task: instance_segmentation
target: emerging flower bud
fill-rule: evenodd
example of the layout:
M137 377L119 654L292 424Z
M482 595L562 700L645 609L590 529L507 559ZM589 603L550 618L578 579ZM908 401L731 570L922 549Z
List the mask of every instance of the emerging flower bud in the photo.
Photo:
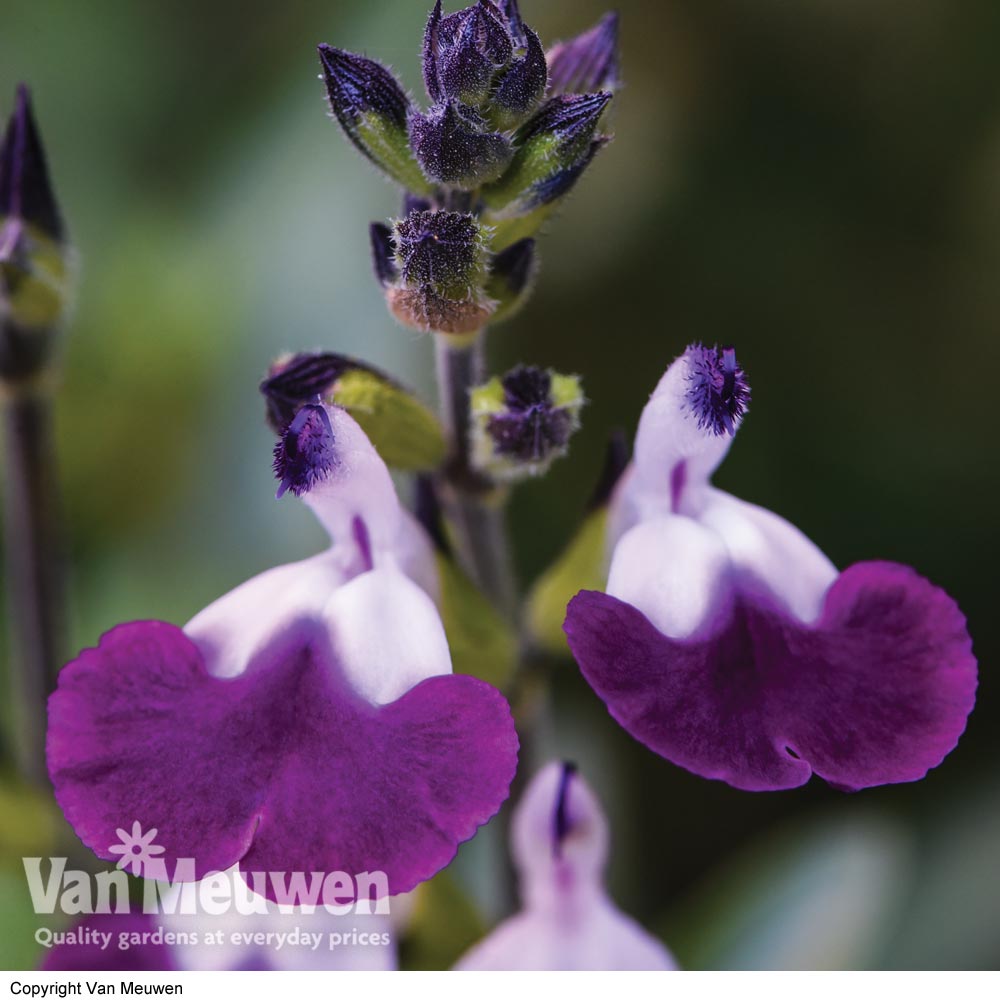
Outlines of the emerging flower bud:
M513 43L502 14L490 0L484 0L448 16L442 16L441 1L437 0L425 30L423 53L423 70L428 93L432 100L453 99L472 105L480 104L489 95L494 74L508 66L513 55Z
M443 430L437 417L413 392L379 369L346 356L332 353L302 354L280 359L272 365L269 374L260 387L267 401L268 423L280 435L305 405L319 402L337 406L347 411L361 427L386 463L397 469L415 471L434 469L443 461L447 447Z
M545 473L555 459L566 454L569 439L579 427L579 413L585 401L578 377L562 375L536 367L521 365L473 390L471 396L473 444L473 460L476 467L501 481L513 481Z
M548 71L551 96L570 93L586 93L599 90L614 90L620 84L618 46L619 17L615 11L605 15L594 27L570 40L556 44L547 52Z
M491 123L499 129L512 129L520 125L538 105L544 95L547 82L547 70L544 50L538 36L532 29L525 27L525 52L498 81L492 93L488 111Z
M551 205L572 187L606 139L594 136L600 117L611 98L611 93L602 92L588 95L563 95L548 101L539 112L517 135L518 148L512 164L504 176L484 190L483 199L493 218L503 219L530 214ZM537 225L543 221L544 213L537 216Z
M387 287L398 279L398 269L396 265L392 240L392 230L387 226L381 223L371 223L370 228L370 237L373 267L376 278L382 286Z
M69 298L69 261L62 219L51 187L43 147L33 118L28 90L23 85L18 88L15 107L0 145L0 378L14 380L29 378L39 373L50 359L58 328Z
M492 318L493 322L505 319L514 314L525 301L538 269L538 263L534 238L526 238L518 241L502 251L493 258L490 268L490 277L486 287L487 294L498 303L497 309Z
M400 322L417 329L457 334L470 333L481 327L494 311L495 303L484 295L483 289L488 273L487 232L472 215L440 211L417 211L396 222L392 236L398 280L386 291L389 308Z
M409 133L413 151L426 177L440 183L466 189L470 189L497 179L504 171L512 158L512 149L507 139L499 133L488 131L485 120L473 109L450 100L433 106L426 114L415 113L411 116Z
M349 138L362 153L394 180L413 191L427 194L429 187L416 163L408 145L407 124L411 109L411 102L391 72L377 62L321 43L318 48L331 111Z

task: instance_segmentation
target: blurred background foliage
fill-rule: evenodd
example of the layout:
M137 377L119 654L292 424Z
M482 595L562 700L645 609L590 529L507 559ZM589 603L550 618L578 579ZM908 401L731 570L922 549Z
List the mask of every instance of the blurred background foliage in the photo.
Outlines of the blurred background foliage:
M996 502L1000 474L992 432L1000 348L1000 6L993 0L621 0L625 87L614 103L615 143L603 152L542 244L542 276L531 304L492 338L491 355L499 369L522 359L582 374L590 402L569 460L517 492L511 516L524 583L550 563L576 526L612 427L631 428L666 363L692 339L736 344L755 391L752 413L718 479L721 486L789 517L841 565L876 556L911 563L954 596L968 616L981 666L980 702L960 747L923 782L845 796L818 782L792 793L751 795L696 778L646 752L616 727L569 662L557 677L551 752L576 759L607 804L618 848L609 873L618 902L670 942L686 967L990 967L1000 954L1000 812ZM235 0L5 0L0 13L0 100L6 109L18 79L31 83L57 187L79 253L81 282L58 405L59 446L71 545L75 649L122 619L158 617L180 622L255 571L314 552L324 538L300 504L273 501L269 433L255 386L271 358L285 349L325 348L361 355L431 394L431 344L391 322L369 269L366 224L398 212L396 197L327 121L314 46L322 40L389 60L415 91L426 0L239 2ZM52 818L5 790L0 838L0 965L29 962L34 916L22 909L24 836L44 854ZM601 3L522 0L525 15L547 41L576 33L602 13ZM462 851L450 877L491 918L483 871L495 829ZM448 961L447 930L414 949ZM450 885L441 911L461 907Z

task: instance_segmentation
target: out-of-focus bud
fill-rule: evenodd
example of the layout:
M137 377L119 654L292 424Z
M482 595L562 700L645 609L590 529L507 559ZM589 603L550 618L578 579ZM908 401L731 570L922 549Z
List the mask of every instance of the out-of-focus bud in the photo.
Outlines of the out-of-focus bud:
M560 374L537 367L520 365L501 377L496 377L471 392L472 436L472 459L475 466L496 480L510 482L543 474L555 459L566 454L569 440L580 424L579 413L585 401L579 378Z
M62 219L51 186L43 148L33 117L28 89L22 85L18 88L15 105L0 146L0 379L14 381L30 379L43 371L51 360L58 329L70 297L70 260Z
M347 411L362 428L387 465L406 471L426 471L436 469L444 459L447 447L444 433L436 416L414 393L377 368L345 356L331 353L295 355L277 359L260 388L266 399L268 422L280 436L304 407L318 402L339 406Z
M388 176L408 189L419 194L429 193L430 187L413 157L408 140L408 120L413 108L409 99L391 72L378 62L322 43L318 48L331 112L355 146Z
M493 313L496 305L483 291L488 275L488 232L472 215L446 211L417 211L396 222L392 235L398 279L386 292L390 309L399 321L415 329L453 334L466 334L478 330Z
M497 179L510 163L513 151L507 138L498 132L490 132L483 117L471 107L448 100L433 106L426 114L416 112L410 117L409 133L413 151L426 177L433 181L459 188L470 189Z
M511 316L523 305L538 270L538 259L533 238L527 238L518 241L496 255L490 264L490 276L486 286L487 295L497 303L496 311L493 315L492 322L497 322Z
M595 26L572 39L554 44L547 54L550 96L569 93L581 94L601 90L615 90L620 83L618 45L619 19L616 11L605 15Z
M516 228L507 227L498 240L498 245L505 245L513 239L534 232L557 201L571 189L607 138L595 135L599 120L611 97L608 91L584 95L562 95L547 102L535 117L522 128L517 137L518 148L510 167L500 179L483 189L483 201L487 211L485 217L491 224L526 216Z

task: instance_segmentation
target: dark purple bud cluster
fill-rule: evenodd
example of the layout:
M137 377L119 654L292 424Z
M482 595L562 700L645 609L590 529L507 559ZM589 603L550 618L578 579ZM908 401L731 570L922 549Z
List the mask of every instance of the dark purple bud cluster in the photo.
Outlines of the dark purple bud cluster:
M693 344L686 352L690 370L688 377L690 385L687 391L687 402L700 427L709 430L717 436L734 434L738 424L745 413L751 400L750 388L743 369L737 362L735 348L727 347L720 350L716 347L707 348L700 344Z
M448 15L437 0L426 24L423 42L423 76L431 107L421 111L409 98L390 71L369 59L323 45L319 49L332 112L356 146L404 188L404 218L394 229L378 224L370 230L375 274L385 290L391 311L406 325L452 333L467 333L490 317L507 315L522 302L536 268L534 235L550 210L572 187L607 139L596 131L617 80L617 17L604 18L596 27L546 54L537 34L522 19L517 0L481 0ZM462 214L477 231L466 253L457 242L436 237L426 213L443 213L439 228L457 225L453 217ZM419 243L407 231L415 216ZM555 75L548 102L550 66Z
M280 481L276 497L280 497L288 490L298 497L308 492L331 474L337 465L334 437L329 417L323 405L309 404L302 407L284 430L275 446L273 465L275 476Z
M472 408L474 423L474 458L479 469L498 479L513 480L545 472L555 458L565 454L569 440L579 426L579 414L584 402L579 379L534 366L519 365L500 378L495 378L472 391Z

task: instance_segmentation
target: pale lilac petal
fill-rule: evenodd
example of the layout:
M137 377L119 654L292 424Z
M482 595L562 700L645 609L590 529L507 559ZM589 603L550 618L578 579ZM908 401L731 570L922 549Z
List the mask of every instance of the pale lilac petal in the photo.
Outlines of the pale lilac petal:
M333 406L324 406L332 428L334 453L332 471L302 495L302 499L313 511L330 535L335 545L350 545L356 534L358 521L363 523L370 543L372 559L378 565L385 556L394 556L401 527L401 508L387 467L361 428L343 409Z
M602 876L608 853L609 834L607 821L595 795L570 764L551 763L539 772L529 785L514 814L512 829L512 851L519 873L524 911L505 921L463 956L455 968L462 970L670 970L677 965L662 944L614 906L604 890Z
M450 653L441 619L430 597L411 580L396 569L377 569L361 575L338 589L327 601L321 616L329 632L334 655L345 681L358 696L373 705L382 705L396 700L421 681L429 677L452 673Z
M827 557L800 531L781 517L763 508L740 500L722 491L710 488L705 505L698 518L699 523L717 533L727 548L735 570L738 588L744 593L756 593L761 599L774 598L794 616L805 622L814 621L821 613L826 592L837 577L837 570Z
M531 910L520 913L504 922L460 959L454 968L463 971L669 971L677 969L676 961L665 946L604 897L598 897L585 911L561 916Z
M119 626L64 668L49 706L48 762L57 798L79 837L102 858L110 858L116 829L138 820L145 830L156 826L169 873L177 858L195 858L195 877L239 863L244 871L386 873L391 893L405 892L449 863L457 848L497 811L508 792L516 764L517 740L508 706L498 691L470 676L430 676L394 702L377 707L361 699L346 683L321 628L294 630L263 652L238 678L211 677L196 646L176 626L148 621Z
M724 458L733 440L732 434L719 434L699 422L698 415L691 407L688 396L691 387L692 361L688 351L671 364L657 386L641 415L634 448L635 481L632 488L634 502L640 506L644 517L673 512L678 509L678 476L683 477L683 488L687 504L680 512L688 513L699 490L706 485L711 474Z
M247 581L215 601L200 612L185 626L184 631L195 643L202 654L209 672L217 677L231 677L242 673L253 658L302 620L317 617L338 587L347 579L337 551L329 550L307 560L270 569Z
M733 600L733 570L729 552L717 534L688 517L662 516L638 524L627 532L615 546L606 592L639 609L663 634L680 639L711 628L713 623L726 617Z
M550 901L553 892L564 892L574 887L599 886L608 855L609 833L607 821L595 794L575 771L558 762L552 762L539 771L526 789L516 809L511 829L511 852L521 876L521 887L527 902L543 904Z
M906 567L888 563L860 563L843 572L828 590L822 615L812 627L790 616L780 605L742 596L708 634L678 640L665 635L639 610L608 594L583 591L570 602L565 627L569 644L585 676L615 718L634 737L665 758L696 773L749 790L781 789L804 784L813 772L836 786L850 788L917 780L954 749L974 703L977 669L964 619L950 597Z

